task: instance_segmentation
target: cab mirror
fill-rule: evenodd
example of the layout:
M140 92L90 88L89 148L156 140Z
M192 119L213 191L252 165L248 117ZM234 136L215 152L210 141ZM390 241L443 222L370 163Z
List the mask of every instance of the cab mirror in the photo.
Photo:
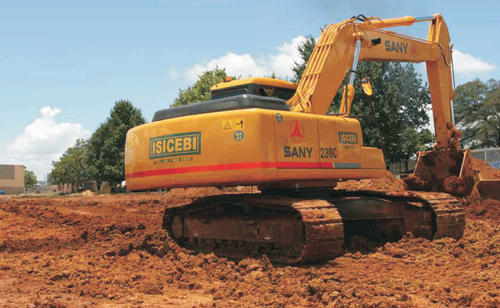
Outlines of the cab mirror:
M373 89L371 83L369 79L365 77L366 78L363 78L361 82L362 88L364 92L367 96L372 96L373 94Z

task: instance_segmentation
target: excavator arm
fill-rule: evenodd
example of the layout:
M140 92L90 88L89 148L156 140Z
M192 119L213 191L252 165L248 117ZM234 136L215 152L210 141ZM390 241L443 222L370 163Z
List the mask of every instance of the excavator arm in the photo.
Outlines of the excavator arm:
M325 114L347 73L347 91L344 87L344 95L340 109L342 114L349 115L354 93L354 74L358 61L380 61L426 63L430 89L436 137L435 149L458 149L459 145L460 132L454 127L451 101L455 95L452 86L452 59L449 33L446 25L440 14L425 18L406 17L393 19L363 18L352 18L337 24L330 24L322 33L308 63L295 95L288 101L291 111L318 114ZM409 26L421 21L431 21L427 40L415 38L384 29L399 26Z
M419 152L416 166L412 175L405 180L412 190L443 191L457 195L475 195L485 198L498 198L498 180L484 179L472 167L470 149L459 149L460 131L454 126L452 100L454 96L452 73L452 47L447 26L441 15L437 14L429 17L417 18L410 16L392 19L367 18L361 15L339 23L329 25L322 33L307 65L295 95L287 102L291 111L325 115L337 91L345 79L340 110L341 116L349 116L354 94L354 78L358 61L380 61L426 63L431 99L436 139L433 151ZM419 39L387 30L386 28L409 25L430 20L430 25L427 39Z

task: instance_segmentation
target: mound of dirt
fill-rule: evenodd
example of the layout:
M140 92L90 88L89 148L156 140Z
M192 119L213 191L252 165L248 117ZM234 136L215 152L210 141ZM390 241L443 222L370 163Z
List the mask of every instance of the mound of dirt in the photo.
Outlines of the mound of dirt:
M192 199L200 197L215 195L220 195L224 193L221 190L215 187L197 187L195 188L175 188L168 191L167 196L167 200L173 200L177 201L181 200Z
M336 189L357 190L376 190L385 191L389 190L394 191L404 191L407 189L407 185L403 180L399 179L393 174L389 171L386 171L385 177L376 179L366 179L357 181L355 180L351 180L338 183Z
M474 158L472 158L472 165L474 170L484 179L500 179L500 170L493 167L488 164L482 160Z

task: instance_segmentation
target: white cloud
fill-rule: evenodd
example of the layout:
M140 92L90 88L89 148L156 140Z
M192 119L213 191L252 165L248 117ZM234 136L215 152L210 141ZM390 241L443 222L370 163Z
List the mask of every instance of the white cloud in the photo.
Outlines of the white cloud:
M290 42L285 42L280 46L276 47L277 52L272 54L256 57L248 53L240 54L232 52L228 52L223 56L196 64L190 68L184 69L174 68L170 69L170 77L175 78L183 77L186 80L192 83L196 82L199 75L205 71L213 69L217 67L224 68L229 75L238 76L244 78L252 76L255 77L260 77L274 73L281 78L293 78L293 73L291 68L295 61L300 61L300 55L297 48L306 38L303 36L294 37ZM456 49L453 51L454 69L456 74L466 77L477 77L488 74L497 69L496 63L489 63ZM422 64L422 71L425 76L425 64Z
M424 129L429 129L432 134L435 134L435 130L434 123L432 106L430 103L428 106L427 104L426 111L427 115L429 118L429 122L424 127Z
M249 77L260 77L274 73L281 78L293 78L293 73L291 69L294 61L300 61L300 55L297 48L306 38L302 36L294 37L290 42L285 42L280 46L276 48L278 52L261 57L255 57L248 53L240 54L229 52L218 58L207 61L197 64L190 68L182 70L174 69L170 69L170 75L174 78L182 76L189 82L195 82L202 72L213 69L217 67L221 68L225 68L228 74L244 78Z
M44 176L51 170L51 162L59 159L61 155L65 152L67 148L75 144L76 139L88 137L91 133L83 129L82 125L78 123L57 123L55 117L63 110L56 108L52 108L47 106L40 109L40 116L25 128L23 132L16 137L12 142L8 143L4 152L0 154L0 162L10 164L19 164L24 165L29 169L34 171L39 180L43 180Z
M494 64L485 62L478 58L476 58L469 54L467 54L455 49L453 52L454 69L456 74L460 74L469 77L475 77L493 72L498 67Z

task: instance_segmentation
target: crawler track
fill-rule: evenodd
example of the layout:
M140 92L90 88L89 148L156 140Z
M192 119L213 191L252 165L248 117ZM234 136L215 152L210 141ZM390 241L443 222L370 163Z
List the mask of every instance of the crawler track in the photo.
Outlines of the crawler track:
M335 195L344 197L373 198L382 198L394 202L404 202L415 207L420 207L432 209L433 215L432 235L429 239L436 239L446 237L460 239L463 235L465 228L465 211L462 202L457 198L446 193L407 191L402 192L384 191L352 191L336 191Z
M284 263L301 263L329 259L341 254L344 240L342 220L336 208L326 201L322 200L306 200L277 196L247 195L227 195L201 198L186 206L166 209L162 226L167 229L171 235L183 245L198 251L211 251L228 257L237 258L266 254L271 260Z
M294 198L284 195L267 195L255 194L212 196L201 198L189 204L165 209L163 227L182 245L199 252L211 252L231 258L241 258L265 254L273 261L292 264L329 260L343 253L344 235L356 234L367 235L381 241L397 240L407 232L412 232L417 236L429 238L451 237L457 239L462 236L465 225L465 213L459 200L445 193L349 191L334 191L327 200L311 198L310 192L305 198L298 194Z

